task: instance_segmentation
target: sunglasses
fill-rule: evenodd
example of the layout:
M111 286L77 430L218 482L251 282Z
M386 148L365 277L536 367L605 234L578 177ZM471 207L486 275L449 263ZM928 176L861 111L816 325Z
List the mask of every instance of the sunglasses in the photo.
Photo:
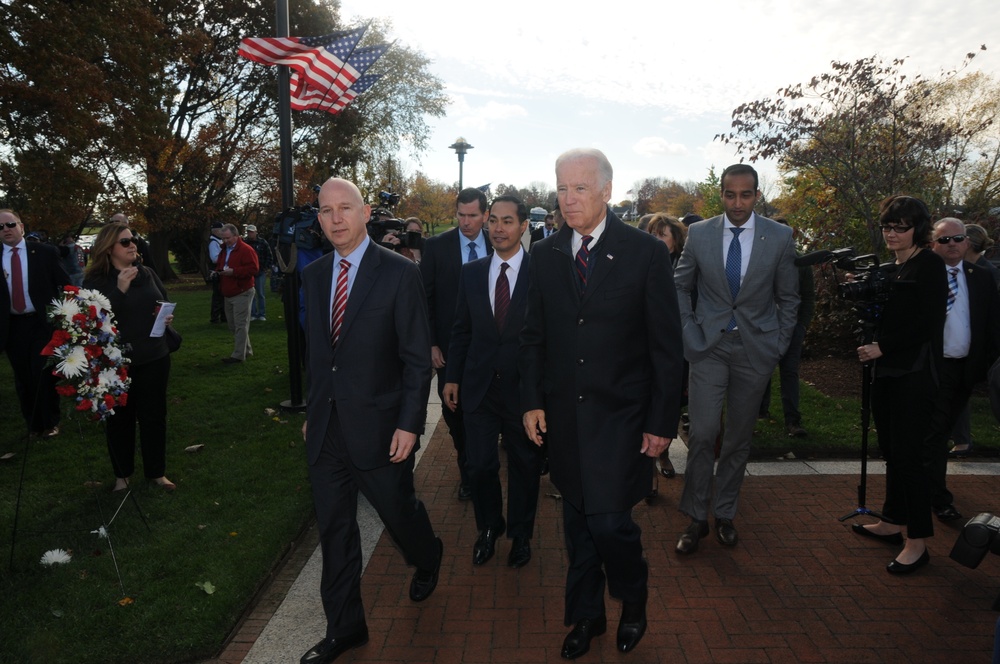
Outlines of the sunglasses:
M18 222L14 221L16 222L3 222L2 226L9 229L12 229L18 226Z
M902 234L912 230L913 226L910 225L886 224L880 226L882 232L884 233L893 232L897 234Z
M942 236L934 240L939 244L946 245L953 241L957 244L962 242L966 240L967 235L963 234L958 234L951 236Z
M132 245L133 243L133 238L122 238L118 240L119 244L124 247L128 247Z

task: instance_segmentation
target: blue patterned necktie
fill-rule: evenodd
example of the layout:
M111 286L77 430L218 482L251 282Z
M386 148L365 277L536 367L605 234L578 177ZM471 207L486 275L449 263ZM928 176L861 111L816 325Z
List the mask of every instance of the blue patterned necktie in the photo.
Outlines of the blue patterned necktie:
M733 238L730 243L727 255L725 270L727 280L732 297L735 302L740 290L741 274L742 254L739 234L745 229L734 227L731 229L733 233ZM734 314L726 328L727 331L732 331L736 326L736 320Z
M478 253L474 242L469 242L468 247L469 251L468 252L468 261L470 262L474 260L478 259Z
M949 287L947 299L947 312L950 312L957 298L958 290L957 275L960 270L956 267L948 268L949 278Z

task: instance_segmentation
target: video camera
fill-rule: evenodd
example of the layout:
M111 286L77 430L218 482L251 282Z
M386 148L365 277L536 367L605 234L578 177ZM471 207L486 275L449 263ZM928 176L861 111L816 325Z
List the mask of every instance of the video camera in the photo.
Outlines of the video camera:
M1000 556L1000 517L987 513L981 513L968 521L959 534L950 554L950 558L960 564L971 569L976 569L989 552ZM994 601L992 608L1000 611L1000 595Z
M819 265L830 263L836 268L852 275L851 280L837 282L837 291L840 298L853 303L863 325L872 325L879 320L884 304L888 299L894 283L888 276L897 268L894 263L881 264L875 254L856 256L853 247L834 250L822 250L803 255L795 260L796 267Z
M419 231L405 231L406 221L396 218L392 210L400 201L400 194L383 191L378 194L380 206L372 210L367 226L368 236L375 242L389 249L399 251L406 248L419 250L423 250L424 238ZM389 235L399 241L386 240Z

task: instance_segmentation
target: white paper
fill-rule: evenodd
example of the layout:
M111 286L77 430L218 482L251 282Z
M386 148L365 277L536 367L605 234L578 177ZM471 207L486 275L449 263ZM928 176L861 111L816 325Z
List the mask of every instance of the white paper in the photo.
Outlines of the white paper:
M150 338L163 337L166 325L165 321L166 317L172 315L176 307L176 303L161 301L159 311L153 325L150 335Z

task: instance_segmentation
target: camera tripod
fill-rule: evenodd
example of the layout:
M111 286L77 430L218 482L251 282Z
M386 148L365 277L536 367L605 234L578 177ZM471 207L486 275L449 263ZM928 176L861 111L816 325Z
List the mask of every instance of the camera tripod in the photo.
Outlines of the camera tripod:
M854 510L839 518L840 523L857 516L866 515L882 519L882 515L866 507L867 466L869 445L868 440L871 418L871 402L872 362L868 361L862 365L861 429L861 467L859 484L857 489L858 505ZM864 343L870 343L871 337L866 334Z

